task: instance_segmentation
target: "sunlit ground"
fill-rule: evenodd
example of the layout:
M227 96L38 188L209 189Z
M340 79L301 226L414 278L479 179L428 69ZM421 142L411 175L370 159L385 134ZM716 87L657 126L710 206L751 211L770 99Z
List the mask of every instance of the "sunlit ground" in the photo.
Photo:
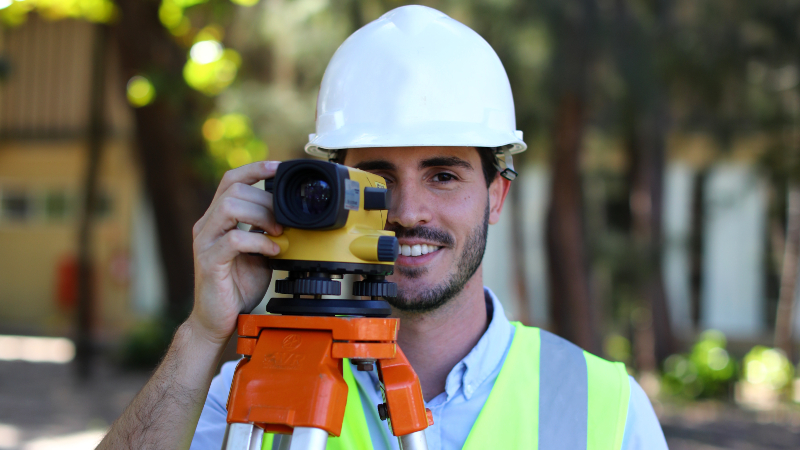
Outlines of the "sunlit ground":
M69 339L63 338L18 336L0 335L0 360L7 361L22 361L42 363L67 363L72 361L75 355L75 346Z
M93 449L102 438L108 428L147 380L150 373L125 371L108 362L107 358L99 357L93 368L93 378L87 382L80 382L75 375L76 371L73 362L75 355L75 346L69 339L58 338L0 335L0 450L76 450Z
M700 401L683 404L656 404L662 427L667 438L670 450L787 450L800 448L800 407L789 404L782 404L770 410L759 411L737 407L730 403L711 401Z
M10 425L4 425L0 424L0 448L7 449L20 448L24 450L78 450L93 449L102 439L106 430L94 430L67 434L59 436L39 438L23 443L20 439L20 432L18 428Z

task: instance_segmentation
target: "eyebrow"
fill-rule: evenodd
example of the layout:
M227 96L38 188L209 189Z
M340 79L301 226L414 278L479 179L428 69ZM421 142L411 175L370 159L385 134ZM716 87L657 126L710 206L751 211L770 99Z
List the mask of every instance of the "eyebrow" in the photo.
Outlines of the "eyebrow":
M386 171L392 171L396 169L396 166L392 163L388 161L384 160L372 160L370 161L364 161L357 164L354 167L361 170L368 171L377 171L381 170Z
M420 162L419 167L421 169L433 167L459 167L471 170L473 170L472 165L467 161L457 157L451 156L449 157L437 157L426 159Z
M473 170L472 165L467 161L457 157L434 157L423 160L419 163L419 168L421 169L433 167L461 167L466 169ZM392 171L396 170L396 166L391 162L384 160L371 160L357 163L354 167L361 170L368 171Z

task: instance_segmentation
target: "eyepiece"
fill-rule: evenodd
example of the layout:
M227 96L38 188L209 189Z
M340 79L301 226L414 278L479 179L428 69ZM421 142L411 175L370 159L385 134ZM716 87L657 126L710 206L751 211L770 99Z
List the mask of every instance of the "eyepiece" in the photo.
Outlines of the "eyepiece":
M286 189L282 193L291 215L299 222L308 223L313 223L318 221L324 216L331 212L334 194L332 186L335 182L325 173L315 169L307 167L303 170L296 171L293 177L287 179Z
M294 228L320 230L329 230L342 227L346 223L349 212L344 204L344 186L348 176L347 168L323 161L303 160L297 160L281 163L272 184L276 219L282 225Z
M331 187L329 183L321 179L313 179L309 178L298 185L293 194L295 201L299 200L299 207L305 214L316 215L322 214L326 212L331 202Z

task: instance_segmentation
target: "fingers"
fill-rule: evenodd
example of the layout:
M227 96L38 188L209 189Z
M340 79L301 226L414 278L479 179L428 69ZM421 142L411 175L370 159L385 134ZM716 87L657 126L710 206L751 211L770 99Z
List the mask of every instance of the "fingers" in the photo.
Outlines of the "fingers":
M228 232L221 238L216 241L209 251L207 260L219 264L224 264L232 260L240 254L253 253L261 254L267 256L276 256L280 251L280 247L263 234L257 233L252 233L236 229Z
M249 164L230 170L225 173L216 192L214 199L215 200L228 190L233 184L240 183L250 185L262 180L274 177L280 163L277 161L261 161Z
M281 235L283 227L275 222L273 212L273 199L272 194L255 187L241 183L233 183L228 189L215 199L204 215L194 226L193 235L196 239L204 229L208 229L207 235L214 239L226 231L235 228L238 221L259 227L271 235ZM239 200L264 209L254 209L235 200Z
M226 232L235 229L239 222L249 224L259 228L271 235L279 235L282 230L275 221L270 207L265 206L234 197L226 197L221 199L215 209L214 213L210 215L204 228L208 230L209 236L213 239L220 236Z
M233 197L269 208L271 211L273 204L273 200L272 193L264 191L265 190L256 187L241 183L233 183L221 197Z

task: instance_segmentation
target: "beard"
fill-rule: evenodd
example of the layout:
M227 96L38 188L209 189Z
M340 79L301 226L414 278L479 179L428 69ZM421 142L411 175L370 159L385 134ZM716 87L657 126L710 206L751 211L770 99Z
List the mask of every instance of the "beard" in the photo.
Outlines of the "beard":
M475 227L467 237L462 252L458 255L456 270L445 281L422 292L413 293L406 289L398 288L397 297L386 299L391 306L403 312L422 313L433 311L441 307L458 295L480 266L485 252L488 230L490 209L488 200L487 202L482 223ZM387 227L388 230L395 232L398 238L411 237L423 238L432 242L451 247L455 242L454 237L442 230L424 227L407 228L395 227ZM410 279L421 278L430 270L426 267L412 268L395 266L395 271L400 275Z

